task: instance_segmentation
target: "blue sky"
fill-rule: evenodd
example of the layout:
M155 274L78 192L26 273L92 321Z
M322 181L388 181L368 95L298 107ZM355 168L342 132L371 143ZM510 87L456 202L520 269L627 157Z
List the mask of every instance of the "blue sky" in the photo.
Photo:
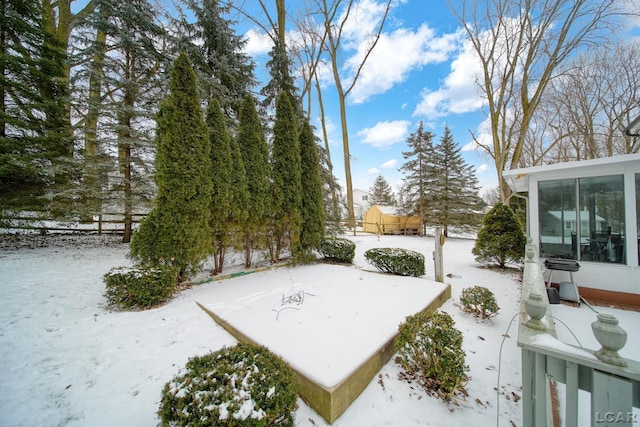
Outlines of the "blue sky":
M409 150L405 139L417 129L420 121L425 122L425 128L435 134L437 142L443 133L444 125L449 126L457 143L462 147L465 160L475 167L480 187L492 187L496 185L495 169L487 156L470 148L471 137L469 131L480 133L485 116L481 109L482 103L470 73L473 69L470 56L464 45L464 35L443 1L408 0L394 3L381 38L347 101L347 108L353 187L368 190L378 175L382 175L397 192L403 176L398 170L404 161L402 152ZM328 74L323 83L323 97L329 128L331 153L335 174L344 187L344 166L338 103L335 86ZM260 69L268 59L267 54L272 44L257 26L241 22L238 27L244 30L248 40L247 51L256 61ZM361 12L358 17L358 26L350 31L350 43L355 47L371 22L372 10L380 11L374 0L365 0L367 13ZM319 132L319 109L312 107L311 117ZM358 64L358 52L355 48L346 53L354 56L346 60ZM296 37L291 24L289 37Z
M407 151L406 139L409 134L416 131L421 120L425 123L425 128L435 134L437 143L442 135L445 124L449 126L456 142L462 148L465 161L475 167L482 193L498 184L492 159L487 154L477 150L472 142L471 131L480 138L489 138L484 103L477 90L474 77L479 68L474 56L456 19L449 11L446 0L398 0L393 2L382 36L347 101L347 108L353 187L368 190L378 175L382 175L397 191L404 176L398 170L404 161L401 151ZM344 187L344 167L338 102L334 83L328 69L323 84L323 97L329 128L331 153L335 174ZM363 36L373 29L372 23L381 11L382 0L362 0L356 24L346 29L348 46L353 48L344 52L344 64L359 64ZM254 23L240 22L237 29L248 39L247 51L258 63L258 79L267 78L259 73L268 58L266 54L271 48L271 42ZM312 107L311 118L320 136L318 107ZM288 38L292 41L297 37L293 25L288 23ZM286 0L287 7L302 3ZM296 9L288 9L288 13L295 17ZM256 9L256 18L260 20L261 11ZM343 75L350 75L345 67ZM245 8L253 2L244 2Z

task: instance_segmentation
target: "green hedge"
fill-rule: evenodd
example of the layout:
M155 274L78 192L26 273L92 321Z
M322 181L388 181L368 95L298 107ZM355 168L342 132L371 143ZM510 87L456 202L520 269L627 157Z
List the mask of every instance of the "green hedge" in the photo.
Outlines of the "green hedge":
M384 272L398 275L419 277L425 274L425 260L422 254L414 251L397 248L374 248L365 252L365 259L371 264L380 270Z
M461 294L460 301L463 311L470 313L477 317L485 318L489 318L497 314L499 310L499 307L493 293L488 288L479 286L473 286L475 287L465 288Z
M159 413L163 426L294 426L294 414L297 407L297 392L295 375L289 366L265 348L246 344L238 344L206 355L192 358L187 362L185 370L166 384L163 390Z
M320 253L326 258L336 261L346 263L352 263L355 256L355 252L356 244L349 240L342 238L329 238L322 241L320 248Z
M429 393L437 396L445 400L449 400L455 396L458 391L464 394L464 387L468 379L466 372L468 368L465 364L465 354L462 348L462 333L455 328L453 319L447 313L441 312L426 313L422 312L415 315L407 317L406 321L400 325L399 334L396 340L396 347L404 373L401 377L411 382L415 381L419 384Z
M126 309L135 307L146 308L165 302L172 296L175 291L177 276L175 269L167 266L158 266L154 267L117 267L103 276L106 287L105 296L110 304L116 305Z

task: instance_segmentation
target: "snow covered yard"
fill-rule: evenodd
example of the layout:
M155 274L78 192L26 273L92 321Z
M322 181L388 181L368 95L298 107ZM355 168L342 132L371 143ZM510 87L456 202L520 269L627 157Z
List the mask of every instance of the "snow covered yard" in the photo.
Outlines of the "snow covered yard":
M120 425L153 426L158 424L157 411L162 387L183 367L188 358L234 344L235 340L195 304L217 281L205 283L186 290L163 307L139 312L114 312L105 308L103 276L111 267L129 264L126 245L118 244L113 237L89 236L85 238L57 236L44 238L46 245L31 248L6 245L0 251L0 363L4 371L0 378L0 426L107 426ZM452 298L441 308L455 318L457 328L463 332L470 378L467 386L468 398L451 406L429 396L418 387L398 379L399 367L392 359L352 405L333 425L339 426L427 425L452 427L495 425L498 409L501 426L521 425L520 354L516 344L517 322L513 321L507 337L502 338L519 307L520 288L517 271L503 272L478 267L471 254L472 240L448 239L444 248L446 281L452 285ZM355 268L375 271L364 259L364 252L371 247L400 247L422 252L427 260L427 279L433 279L431 255L434 245L433 238L392 236L348 235L356 244ZM475 285L488 286L495 294L502 311L494 318L482 321L462 312L456 305L462 289ZM327 425L322 419L300 399L295 424L302 426ZM282 276L282 283L290 283L289 269L279 268L268 273ZM260 280L261 273L253 273L244 279ZM499 410L496 390L499 371L500 375ZM239 271L240 266L229 266L225 272ZM631 334L631 329L622 318L620 323ZM504 338L504 345L499 365L499 350Z

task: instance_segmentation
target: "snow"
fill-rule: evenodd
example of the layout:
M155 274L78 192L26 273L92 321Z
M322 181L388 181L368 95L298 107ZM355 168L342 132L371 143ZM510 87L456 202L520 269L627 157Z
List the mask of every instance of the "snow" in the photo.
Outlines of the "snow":
M257 286L268 281L280 284L281 288L264 306L271 323L296 325L295 319L313 312L315 301L323 298L318 282L338 287L345 278L379 276L394 279L378 273L364 259L364 251L376 247L399 247L420 252L430 261L434 246L433 237L346 235L357 244L354 267L340 267L321 277L314 273L314 266L295 268L279 268L221 281L215 280L185 290L164 306L149 310L132 312L112 311L105 307L103 275L113 267L131 265L126 255L129 248L108 236L65 237L61 236L37 237L28 245L4 244L0 251L0 362L4 372L0 377L0 426L108 426L119 425L156 426L161 389L178 374L189 358L234 344L235 340L195 304L215 294L214 290L236 284L245 305L255 304L254 309L265 301L252 300L258 290L244 291L241 286ZM344 414L335 422L333 426L390 426L415 424L453 427L493 425L498 417L499 425L521 425L520 351L516 345L517 325L513 319L519 312L520 287L517 270L503 271L483 268L476 264L471 253L473 240L448 239L444 247L445 281L452 285L452 298L440 309L451 314L463 334L470 379L466 387L469 395L455 406L430 397L418 387L398 379L400 368L392 358ZM476 285L485 286L493 291L502 310L492 319L479 320L456 307L462 289ZM599 349L589 329L596 315L584 305L579 308L553 305L553 315L570 326L585 347ZM607 308L597 309L615 314L629 334L627 345L619 354L631 358L640 354L639 314ZM297 426L325 426L326 422L300 399L295 421ZM301 290L306 292L302 305L276 313L283 298ZM371 302L375 292L345 293L342 304ZM574 345L576 340L557 322L558 339ZM234 305L220 301L207 301L233 313ZM433 266L427 261L427 273L422 280L433 278ZM240 262L234 262L225 272L241 271ZM314 330L319 340L324 340L323 332ZM298 336L289 341L295 346Z
M406 317L424 309L447 287L443 284L419 278L394 276L338 265L318 264L291 268L277 269L261 273L259 281L254 274L229 280L224 280L210 286L199 295L198 302L232 325L255 342L266 346L273 352L281 356L296 370L315 382L329 389L336 386L394 336L398 330L398 326ZM293 304L281 305L288 295L304 295L304 300L293 298Z

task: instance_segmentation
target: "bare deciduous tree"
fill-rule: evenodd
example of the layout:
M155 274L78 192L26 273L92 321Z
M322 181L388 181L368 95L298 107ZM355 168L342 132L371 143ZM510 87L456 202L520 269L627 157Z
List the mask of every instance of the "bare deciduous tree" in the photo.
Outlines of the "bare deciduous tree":
M379 39L389 11L391 6L391 0L387 0L383 13L378 22L375 31L370 37L359 64L355 71L346 76L341 68L342 49L341 44L346 26L350 19L356 19L359 12L357 2L353 1L334 0L330 3L325 0L315 0L323 19L327 35L326 38L325 47L331 61L331 67L337 91L339 103L345 172L347 199L347 218L350 228L355 226L353 190L350 162L351 158L350 154L346 105L346 99L354 87L371 53L375 47Z
M502 177L503 170L519 167L525 151L527 136L534 119L534 114L539 107L550 83L557 73L558 69L580 49L604 39L610 35L616 20L625 14L620 2L613 0L464 0L458 3L450 2L452 11L466 32L481 65L481 73L478 77L478 86L486 99L492 140L489 144L483 144L474 136L475 142L493 158L497 171L501 197L504 202L510 197L510 191Z
M570 63L567 69L550 85L548 95L540 107L538 122L545 123L550 130L549 135L558 142L553 151L558 161L565 161L596 158L638 152L640 148L640 141L623 134L623 130L640 112L638 97L640 89L640 76L637 72L640 67L640 42L631 42L603 46L597 49L588 51Z

